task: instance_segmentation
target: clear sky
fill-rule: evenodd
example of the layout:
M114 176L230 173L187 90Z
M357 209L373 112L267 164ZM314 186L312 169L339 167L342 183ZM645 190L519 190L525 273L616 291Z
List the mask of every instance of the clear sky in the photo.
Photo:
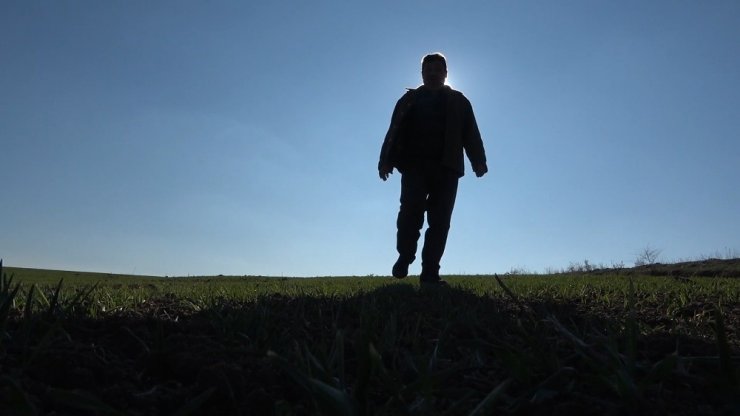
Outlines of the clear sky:
M396 172L387 183L377 177L377 159L393 106L406 89L420 84L420 58L438 50L448 57L449 83L471 99L487 151L490 173L478 180L466 162L441 273L498 274L516 267L537 271L583 261L632 264L638 251L647 246L660 249L666 261L740 249L740 2L736 1L308 1L4 1L0 6L0 256L10 266L161 275L235 274L300 276L389 274L395 258L395 226L401 178Z

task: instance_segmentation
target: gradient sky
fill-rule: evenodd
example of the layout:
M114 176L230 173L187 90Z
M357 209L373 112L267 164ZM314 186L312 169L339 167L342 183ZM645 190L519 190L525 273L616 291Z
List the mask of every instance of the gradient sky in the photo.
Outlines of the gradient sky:
M524 267L534 272L582 261L631 264L646 245L661 250L666 261L740 250L740 2L736 1L326 1L1 1L0 5L0 257L10 266L161 275L388 275L395 258L395 224L401 180L397 172L385 184L377 177L377 159L393 106L406 88L420 85L420 58L438 50L448 57L449 83L471 99L488 154L490 173L477 179L466 162L441 273L486 274Z

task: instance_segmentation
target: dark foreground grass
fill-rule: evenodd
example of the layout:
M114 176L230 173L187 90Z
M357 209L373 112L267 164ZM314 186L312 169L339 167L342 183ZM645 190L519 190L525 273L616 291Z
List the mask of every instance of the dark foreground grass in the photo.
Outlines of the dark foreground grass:
M738 279L631 277L513 277L499 283L494 277L453 277L449 288L424 288L412 283L370 278L320 279L263 279L119 280L35 285L28 278L20 286L5 275L0 286L0 414L63 415L338 414L342 415L627 414L739 415L738 386L740 305Z

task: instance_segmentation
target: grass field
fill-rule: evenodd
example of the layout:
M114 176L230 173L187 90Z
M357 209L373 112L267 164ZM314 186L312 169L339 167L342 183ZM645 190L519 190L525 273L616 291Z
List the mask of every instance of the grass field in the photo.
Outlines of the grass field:
M737 260L669 266L663 274L658 267L546 276L448 276L449 288L423 288L412 278L399 281L386 277L342 277L305 279L250 277L167 278L5 268L0 289L0 415L74 415L337 414L341 415L636 414L740 415L740 279L736 278Z

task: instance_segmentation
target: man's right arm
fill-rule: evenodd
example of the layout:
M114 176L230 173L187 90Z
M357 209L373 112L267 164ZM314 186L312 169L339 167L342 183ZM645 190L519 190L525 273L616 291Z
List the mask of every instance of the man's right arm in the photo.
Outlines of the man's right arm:
M401 121L409 105L408 92L398 100L393 111L390 124L382 146L379 159L378 168L380 178L385 181L392 174L394 162L392 153L396 150L395 148L398 137Z

